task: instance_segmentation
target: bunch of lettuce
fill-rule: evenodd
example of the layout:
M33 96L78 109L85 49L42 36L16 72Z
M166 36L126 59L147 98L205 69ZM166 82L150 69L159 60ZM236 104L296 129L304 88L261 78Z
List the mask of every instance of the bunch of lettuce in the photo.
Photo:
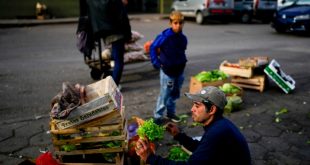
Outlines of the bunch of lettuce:
M230 83L226 83L221 86L219 86L220 91L221 90L226 94L232 94L240 92L241 90L239 87L234 85Z
M213 70L211 71L203 71L194 76L198 81L203 82L209 82L223 80L228 78L228 75L223 72L219 70Z
M137 135L141 138L147 137L150 141L160 140L163 139L165 128L162 126L160 126L155 123L154 123L153 119L148 119L150 120L146 120L142 125L140 125L137 131Z
M241 97L236 95L231 96L227 97L227 103L224 109L225 114L226 113L230 113L236 110L240 110L241 108L242 103L243 101Z
M175 146L173 147L169 150L168 160L169 158L169 160L178 161L187 161L189 158L191 156L180 147L179 146Z

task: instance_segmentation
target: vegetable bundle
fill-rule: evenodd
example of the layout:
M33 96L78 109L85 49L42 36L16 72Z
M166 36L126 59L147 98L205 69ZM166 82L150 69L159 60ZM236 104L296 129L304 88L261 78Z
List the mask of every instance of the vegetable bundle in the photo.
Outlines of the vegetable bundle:
M177 146L173 146L175 147L172 147L169 151L168 159L170 160L179 161L187 161L189 159L190 155L184 151L181 147Z
M194 76L198 81L203 82L209 82L223 80L228 78L228 75L223 72L219 70L213 70L211 71L203 71Z
M221 90L226 94L233 94L237 93L241 91L241 88L230 83L226 83L221 86L219 86L220 91Z
M164 138L163 137L165 129L163 126L160 126L154 123L153 119L151 119L144 121L145 122L141 125L140 125L137 131L137 135L141 138L147 137L150 141L160 140Z

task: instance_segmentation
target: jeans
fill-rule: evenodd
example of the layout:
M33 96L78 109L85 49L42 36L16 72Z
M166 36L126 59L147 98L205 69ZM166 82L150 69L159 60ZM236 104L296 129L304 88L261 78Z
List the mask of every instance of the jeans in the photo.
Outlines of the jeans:
M184 81L184 76L182 73L180 76L176 77L171 77L165 74L161 68L160 71L160 94L157 100L156 108L154 112L154 117L155 119L162 118L164 112L166 108L167 110L167 116L171 115L175 115L176 104L176 100L181 97L180 96L180 92Z
M124 56L125 50L124 45L125 43L123 39L121 39L114 42L112 42L112 52L111 54L113 59L115 63L115 65L112 73L112 77L116 84L117 85L119 85L120 80L122 75L124 64Z

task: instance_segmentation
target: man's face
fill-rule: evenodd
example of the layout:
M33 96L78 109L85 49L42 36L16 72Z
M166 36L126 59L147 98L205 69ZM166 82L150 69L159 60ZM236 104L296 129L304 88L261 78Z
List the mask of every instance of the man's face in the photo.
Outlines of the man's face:
M177 33L181 32L184 24L184 22L179 20L174 20L170 22L171 27L174 32Z
M194 101L193 104L192 108L191 109L192 114L192 118L194 122L198 122L203 124L210 118L210 114L206 112L206 108L204 104L202 102L198 102Z

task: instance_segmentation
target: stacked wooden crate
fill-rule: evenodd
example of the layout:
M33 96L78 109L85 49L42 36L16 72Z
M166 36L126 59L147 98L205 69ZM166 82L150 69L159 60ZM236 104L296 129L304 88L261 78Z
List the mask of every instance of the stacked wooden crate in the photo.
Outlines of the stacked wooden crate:
M227 61L226 60L222 62L219 69L229 75L232 76L231 81L231 83L239 86L243 88L253 89L258 91L263 92L265 88L265 78L266 78L265 74L257 72L256 74L255 70L259 67L268 64L268 58L266 57L251 57L249 58L245 58L239 59L239 63L231 63Z
M226 83L230 82L230 78L224 79L226 80L221 80L210 82L202 82L198 81L195 77L191 77L190 82L189 89L189 93L193 93L192 94L199 92L203 87L210 86L218 86L216 87L223 85L225 83Z
M86 93L89 100L86 104L82 105L76 109L65 119L52 119L50 123L50 130L52 137L52 141L54 148L54 153L63 164L77 164L86 163L109 164L116 164L120 165L124 164L124 153L127 149L127 145L126 141L127 137L127 122L125 116L125 110L122 104L122 96L111 77L105 79L89 85L86 88Z

